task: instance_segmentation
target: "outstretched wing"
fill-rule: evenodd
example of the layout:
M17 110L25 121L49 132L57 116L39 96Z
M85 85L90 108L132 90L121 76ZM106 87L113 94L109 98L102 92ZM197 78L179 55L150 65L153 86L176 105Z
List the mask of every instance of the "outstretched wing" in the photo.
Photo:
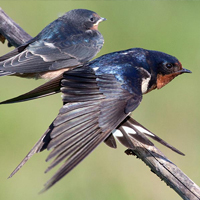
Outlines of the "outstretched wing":
M52 150L47 159L47 161L54 159L46 171L48 171L63 161L65 162L52 178L46 183L44 190L46 190L56 183L79 163L103 141L110 135L111 131L119 125L127 115L125 111L129 99L133 98L134 94L131 94L126 90L121 87L121 83L116 80L115 75L95 75L95 73L90 67L83 67L65 72L63 76L64 78L61 82L61 90L63 94L63 101L65 104L60 110L59 114L46 132L22 162L11 175L11 176L19 170L22 166L34 153L39 152L45 149ZM141 96L130 102L134 104L133 108L136 108L140 103L142 98Z

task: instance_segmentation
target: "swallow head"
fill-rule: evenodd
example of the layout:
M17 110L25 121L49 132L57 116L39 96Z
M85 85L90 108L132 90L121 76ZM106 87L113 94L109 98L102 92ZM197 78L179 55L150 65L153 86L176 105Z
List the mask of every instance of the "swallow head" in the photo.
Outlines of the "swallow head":
M74 9L76 10L72 10L66 13L66 17L71 20L72 23L77 25L79 28L80 29L84 31L89 30L98 30L98 27L99 23L106 20L106 18L101 17L96 13L92 11L84 9Z
M154 70L154 75L156 84L152 84L151 89L155 89L155 88L159 89L163 87L171 81L176 77L181 74L186 73L191 73L191 71L184 68L183 68L181 63L177 58L170 55L166 54L162 52L153 51L149 54L153 53L154 67L153 72Z
M97 14L94 12L92 14L85 19L84 26L86 29L87 30L98 30L98 27L99 23L106 20L106 18L101 17Z

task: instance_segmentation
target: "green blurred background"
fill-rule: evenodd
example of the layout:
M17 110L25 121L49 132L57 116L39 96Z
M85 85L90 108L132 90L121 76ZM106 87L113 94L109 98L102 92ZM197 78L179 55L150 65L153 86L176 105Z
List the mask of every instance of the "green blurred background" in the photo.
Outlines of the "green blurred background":
M107 21L100 24L99 28L105 39L105 44L98 56L111 52L136 47L141 47L149 49L162 51L175 56L180 60L184 67L190 69L193 73L180 76L161 90L145 95L142 103L132 116L146 127L185 153L186 157L180 156L156 143L165 155L179 167L196 183L200 185L200 158L199 154L200 148L200 136L199 132L200 126L199 89L200 71L200 2L192 1L73 1L1 1L0 7L26 31L32 36L36 35L48 24L65 12L77 8L85 8L95 11L103 17L107 18ZM118 144L118 150L113 150L102 144L76 168L46 193L38 195L44 183L52 176L54 171L47 174L43 173L49 164L44 161L48 152L35 155L12 179L7 180L8 176L44 132L55 117L62 105L60 94L33 101L11 105L0 106L0 156L1 160L0 175L0 199L13 200L39 200L68 199L107 200L138 199L157 200L180 199L180 197L146 167L146 165L138 159L124 154L125 148ZM30 90L42 84L44 80L35 81L11 77L1 77L0 82L0 101L13 97ZM0 56L12 49L0 43Z

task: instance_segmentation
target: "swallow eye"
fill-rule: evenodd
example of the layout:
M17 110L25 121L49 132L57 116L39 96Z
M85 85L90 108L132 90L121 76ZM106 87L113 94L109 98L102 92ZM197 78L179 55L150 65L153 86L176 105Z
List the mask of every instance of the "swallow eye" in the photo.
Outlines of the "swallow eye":
M166 67L169 69L173 67L173 64L171 63L166 63Z
M90 21L93 22L94 20L93 16L92 18L91 16Z

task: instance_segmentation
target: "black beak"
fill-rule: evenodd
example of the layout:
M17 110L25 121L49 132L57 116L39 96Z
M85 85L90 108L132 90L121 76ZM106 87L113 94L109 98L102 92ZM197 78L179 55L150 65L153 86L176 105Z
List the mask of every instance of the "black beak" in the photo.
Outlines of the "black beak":
M108 19L101 17L99 21L102 22L102 21L106 21Z
M189 70L184 68L179 71L181 73L193 73Z

